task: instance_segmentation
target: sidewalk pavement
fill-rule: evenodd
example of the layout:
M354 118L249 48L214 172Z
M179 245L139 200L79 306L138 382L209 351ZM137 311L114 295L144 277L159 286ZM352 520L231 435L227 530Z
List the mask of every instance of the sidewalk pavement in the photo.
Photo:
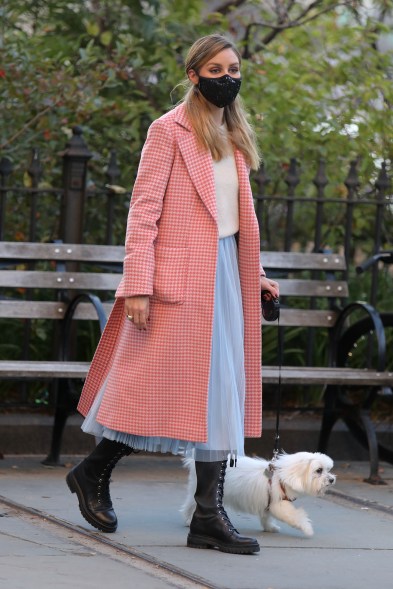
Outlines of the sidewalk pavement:
M111 493L119 521L118 531L114 534L103 534L93 530L82 517L77 506L76 496L71 494L65 484L65 475L69 467L78 462L81 457L67 456L65 461L68 468L45 468L40 464L41 456L6 456L0 463L0 586L9 589L53 589L74 587L80 589L101 587L113 589L167 589L171 588L270 589L391 589L393 580L391 559L393 555L393 466L384 463L381 467L381 475L388 485L372 486L362 481L369 473L368 462L336 462L334 471L337 475L336 487L323 498L300 497L297 503L307 511L313 523L315 534L311 539L282 523L279 534L261 533L258 517L227 510L240 533L257 537L261 547L260 554L250 556L225 554L212 550L194 550L186 547L187 530L178 511L185 497L186 475L179 458L170 456L131 455L120 462L113 474Z

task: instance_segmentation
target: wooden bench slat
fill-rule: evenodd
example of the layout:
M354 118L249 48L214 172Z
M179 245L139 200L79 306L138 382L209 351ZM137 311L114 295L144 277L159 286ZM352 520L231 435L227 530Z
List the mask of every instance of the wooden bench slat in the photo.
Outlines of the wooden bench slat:
M64 260L94 262L101 262L122 263L124 258L125 253L124 246L104 246L84 244L64 244L42 243L20 242L0 242L0 258L4 259L13 260L25 259L30 261L37 260Z
M4 301L0 300L0 318L25 319L43 319L58 320L63 319L67 308L67 304L60 302L24 301ZM80 320L93 320L97 319L97 314L93 306L88 303L80 303L75 311L74 318ZM102 303L106 314L108 316L113 306L112 302Z
M65 244L18 242L0 242L0 258L12 260L24 259L29 260L61 260L122 263L125 255L124 246L105 246L85 244ZM293 271L300 270L323 270L344 271L346 266L344 257L337 254L261 251L261 262L267 268L273 268Z
M60 378L85 378L90 364L89 362L78 362L34 361L3 361L0 361L0 373L2 377L11 378L41 378L45 379Z
M67 305L61 302L53 302L31 301L21 300L17 301L7 300L0 300L0 318L25 319L42 319L59 320L64 318ZM337 313L332 311L285 309L281 309L280 316L280 326L324 327L330 327L335 324L337 317ZM92 305L88 303L80 303L75 311L74 318L78 320L93 320L97 319L97 315ZM108 316L113 306L113 302L102 303L106 314ZM264 320L262 320L265 325L272 325Z
M46 288L60 290L58 289L89 290L116 290L121 278L121 274L85 272L62 272L19 270L2 270L0 273L0 287L27 288Z
M280 311L280 317L279 324L283 327L325 327L329 328L335 325L339 313L333 311L313 310L288 309L282 308ZM267 322L263 319L263 325L277 325L277 321L273 323Z
M25 288L46 288L58 290L68 289L77 290L116 290L121 280L121 274L86 272L63 272L20 270L0 270L0 287ZM280 279L280 295L285 296L299 296L331 298L346 298L348 294L348 288L346 283L342 281L327 281L288 279Z
M381 385L393 386L393 372L378 372L373 370L363 369L316 367L292 367L286 366L281 368L281 377L283 384L295 384L322 385L326 384L347 385ZM0 374L7 378L85 378L90 362L61 362L5 361L0 361ZM263 366L262 371L262 379L264 383L270 384L277 383L279 371L278 366Z
M329 384L338 385L360 385L358 386L380 385L393 386L393 372L378 372L374 370L346 368L322 367L296 367L284 366L281 370L281 378L283 383L288 384L321 385ZM278 382L279 370L277 366L262 366L262 379L264 383L274 384Z
M261 262L264 268L270 268L294 271L301 270L323 270L344 271L346 267L345 259L342 255L334 254L304 253L292 252L280 252L262 251L260 255Z
M63 303L19 300L19 301L0 300L0 318L25 319L63 319L66 311L66 307Z
M279 278L280 290L280 295L283 296L319 297L328 298L344 298L348 297L348 287L346 282L342 281L327 281L311 280L289 279L283 279Z

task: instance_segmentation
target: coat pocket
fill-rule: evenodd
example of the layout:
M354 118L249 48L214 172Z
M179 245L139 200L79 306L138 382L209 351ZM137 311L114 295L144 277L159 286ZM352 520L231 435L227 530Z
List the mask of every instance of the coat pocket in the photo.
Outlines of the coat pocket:
M186 294L186 288L188 268L188 249L162 246L157 246L155 253L155 265L153 289L153 300L165 303L180 304L184 302Z

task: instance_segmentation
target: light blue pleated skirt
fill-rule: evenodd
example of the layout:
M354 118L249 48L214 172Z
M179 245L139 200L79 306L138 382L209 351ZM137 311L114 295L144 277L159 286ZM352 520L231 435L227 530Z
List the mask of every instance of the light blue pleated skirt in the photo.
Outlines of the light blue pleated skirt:
M234 235L219 240L219 244L215 291L213 328L211 358L211 368L208 393L208 442L202 443L159 437L139 436L112 430L98 423L96 418L105 390L104 383L82 425L82 430L99 438L103 437L126 444L135 449L152 452L168 452L190 456L199 461L218 461L226 459L229 455L233 456L244 455L244 410L245 388L244 353L244 332L242 302L238 267L237 246Z

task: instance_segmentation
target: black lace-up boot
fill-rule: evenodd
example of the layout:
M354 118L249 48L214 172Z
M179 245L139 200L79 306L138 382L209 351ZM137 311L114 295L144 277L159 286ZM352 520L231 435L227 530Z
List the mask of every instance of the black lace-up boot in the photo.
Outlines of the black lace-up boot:
M118 461L124 456L131 454L135 450L124 444L103 438L90 455L68 473L66 480L68 486L72 493L76 493L78 497L80 510L84 518L93 526L103 532L111 533L117 530L117 518L112 506L109 488L111 473Z
M216 548L221 551L238 554L248 554L259 552L260 548L257 539L241 536L231 523L223 506L224 484L227 460L220 462L195 462L197 481L197 487L195 495L196 507L190 526L190 530L187 540L187 546L195 548Z

